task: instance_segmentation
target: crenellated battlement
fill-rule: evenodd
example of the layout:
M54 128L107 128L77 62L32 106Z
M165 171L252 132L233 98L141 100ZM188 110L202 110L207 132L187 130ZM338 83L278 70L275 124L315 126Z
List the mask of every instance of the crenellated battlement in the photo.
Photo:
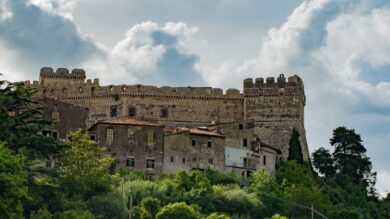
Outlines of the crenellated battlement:
M70 73L69 70L66 68L59 68L55 71L50 67L42 67L40 71L40 81L45 79L52 78L65 79L84 80L86 79L86 72L82 69L73 69Z
M303 84L301 78L296 75L288 77L287 82L284 74L280 74L276 79L276 82L274 77L267 77L264 83L264 78L256 78L254 83L252 78L248 78L243 81L243 94L246 96L258 96L281 95L304 95Z

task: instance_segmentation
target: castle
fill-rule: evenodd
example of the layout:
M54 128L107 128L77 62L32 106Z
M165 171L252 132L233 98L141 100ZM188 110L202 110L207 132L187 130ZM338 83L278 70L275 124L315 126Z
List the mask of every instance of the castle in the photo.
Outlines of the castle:
M154 122L169 128L180 127L196 128L201 126L208 127L215 125L234 124L241 125L249 122L254 137L263 144L280 151L282 159L287 159L288 153L288 146L293 128L299 131L303 155L305 159L309 157L304 125L304 111L305 101L304 86L301 78L295 75L287 78L282 74L275 79L274 77L250 79L243 80L242 94L238 89L227 89L225 93L221 88L203 87L165 87L147 86L138 84L132 85L113 85L101 86L98 79L91 80L86 78L86 72L81 69L75 69L70 72L64 68L60 68L55 71L51 68L45 67L40 70L39 81L31 82L27 81L26 85L37 88L39 97L52 100L64 105L85 109L84 127L87 129L97 123L117 117L125 116L144 121ZM60 107L56 104L55 108Z

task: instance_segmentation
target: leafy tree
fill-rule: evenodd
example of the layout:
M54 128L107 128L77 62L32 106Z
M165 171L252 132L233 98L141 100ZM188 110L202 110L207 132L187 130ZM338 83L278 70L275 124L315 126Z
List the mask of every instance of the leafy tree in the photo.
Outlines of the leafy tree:
M182 202L178 202L176 203L169 204L161 208L161 209L156 215L156 219L164 219L181 218L192 219L196 219L200 218L200 213L195 210L195 208Z
M33 96L37 93L37 89L28 88L21 82L12 83L5 81L0 81L0 121L2 121L0 124L0 141L5 141L9 143L9 147L15 152L23 149L25 150L24 154L27 154L32 157L41 156L47 157L60 151L64 145L59 141L57 141L53 138L46 137L39 134L45 128L53 125L55 121L44 118L43 110L45 105Z
M205 219L230 219L230 217L224 214L219 214L215 212L211 214Z
M158 211L159 211L160 207L160 200L155 198L147 197L141 201L141 207L143 214L147 214L145 215L143 215L142 218L154 218ZM145 216L148 215L148 217Z
M35 211L31 212L30 219L52 219L53 217L53 215L45 208L41 209L37 210L39 211Z
M0 142L0 216L7 218L18 218L22 217L22 200L28 197L26 184L27 182L27 177L23 162L24 162L24 158L19 155L15 155L6 147L4 142Z
M303 159L302 148L299 139L300 135L298 131L294 128L289 142L289 151L288 160L295 160L299 163L302 164L304 160Z
M269 219L289 219L287 217L283 216L280 215L280 214L276 214L274 215Z
M324 174L326 178L329 178L335 175L335 170L333 166L333 160L329 150L326 149L322 147L320 147L320 148L313 152L312 156L313 158L313 166L320 172L318 173Z
M111 175L108 171L114 159L105 155L104 154L104 149L97 146L95 142L90 140L87 134L80 130L70 133L70 137L72 141L69 147L65 151L60 160L59 175L60 173L60 186L71 198L75 198L79 197L85 199L87 199L92 196L106 193L110 191L112 187L111 186L118 183L118 177L115 175Z
M92 212L94 215L104 217L102 218L119 219L126 218L127 214L126 210L127 211L124 207L124 201L120 195L113 193L115 194L110 194L94 196L90 199L87 202L88 207Z
M333 156L336 172L349 177L353 179L356 183L364 182L365 186L372 190L375 184L376 180L376 173L371 173L372 165L370 159L366 155L366 150L362 143L360 135L355 133L354 129L348 129L345 127L339 127L333 130L333 136L330 140L330 143L334 148Z

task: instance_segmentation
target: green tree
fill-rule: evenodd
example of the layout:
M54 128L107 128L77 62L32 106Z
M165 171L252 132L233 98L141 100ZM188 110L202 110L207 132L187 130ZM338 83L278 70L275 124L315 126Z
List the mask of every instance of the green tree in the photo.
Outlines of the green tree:
M205 219L230 219L230 217L224 214L219 214L215 212L211 214Z
M145 218L154 218L160 208L160 200L156 198L147 197L141 201L141 209L143 215L140 217Z
M90 199L87 202L88 207L92 212L94 215L102 217L102 218L119 219L125 218L127 215L127 210L128 209L124 208L123 201L122 197L118 194L112 193L114 194L109 194L94 196Z
M119 178L115 175L111 175L108 171L114 159L105 155L104 153L104 149L97 146L96 142L90 140L87 134L80 130L70 133L70 137L72 141L69 147L65 151L60 160L59 174L60 174L59 180L61 188L72 198L76 198L79 197L85 200L92 196L106 193L110 191L113 185L119 184L118 183Z
M23 157L19 155L15 155L6 147L4 142L0 142L0 215L5 218L21 218L23 210L22 205L22 200L27 198L28 194L26 185L27 181L27 177L23 162L24 162Z
M182 202L178 202L176 203L172 203L165 206L156 214L156 219L168 219L177 218L196 219L200 218L200 213L195 210L195 208Z
M295 160L299 163L302 164L304 160L303 159L302 148L299 139L300 135L298 131L294 128L289 142L289 151L288 160Z
M339 127L333 130L333 135L331 139L330 138L330 143L334 148L333 156L336 172L340 173L345 176L347 176L354 180L356 183L363 182L368 189L372 191L376 181L376 173L371 172L372 166L370 159L366 155L366 150L362 143L361 136L355 133L354 129L348 129L345 127Z
M312 153L313 161L313 165L318 172L322 174L327 178L333 177L335 173L335 169L333 165L333 160L329 150L326 149L322 147L319 148Z

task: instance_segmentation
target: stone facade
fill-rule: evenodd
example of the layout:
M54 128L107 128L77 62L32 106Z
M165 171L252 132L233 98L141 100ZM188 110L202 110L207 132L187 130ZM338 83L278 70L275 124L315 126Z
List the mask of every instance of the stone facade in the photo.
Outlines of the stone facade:
M204 128L193 128L178 127L174 128L166 128L164 142L164 160L163 173L175 173L178 169L193 170L204 170L209 166L214 167L220 170L225 170L224 161L224 136L218 133L210 131Z
M88 113L86 125L88 128L97 122L107 120L111 117L128 115L138 119L158 122L163 125L187 126L195 127L212 123L224 123L249 120L253 121L254 133L260 141L282 152L282 158L286 159L288 155L288 144L294 127L300 132L300 139L305 160L309 156L305 134L304 123L304 112L305 100L304 87L301 79L297 75L286 78L282 75L276 78L270 78L244 79L242 93L236 89L228 89L224 93L222 89L207 87L161 87L138 85L115 85L101 86L98 79L87 80L85 70L75 69L70 73L67 69L62 68L55 70L46 67L41 69L39 81L31 82L26 82L27 85L39 88L39 97L51 98L74 105L86 108Z
M163 146L164 148L163 133L164 127L158 124L139 120L124 116L97 123L88 129L89 134L91 139L96 141L99 146L104 147L109 154L116 158L116 168L126 168L140 170L144 171L147 175L152 176L158 175L162 173L163 163Z

